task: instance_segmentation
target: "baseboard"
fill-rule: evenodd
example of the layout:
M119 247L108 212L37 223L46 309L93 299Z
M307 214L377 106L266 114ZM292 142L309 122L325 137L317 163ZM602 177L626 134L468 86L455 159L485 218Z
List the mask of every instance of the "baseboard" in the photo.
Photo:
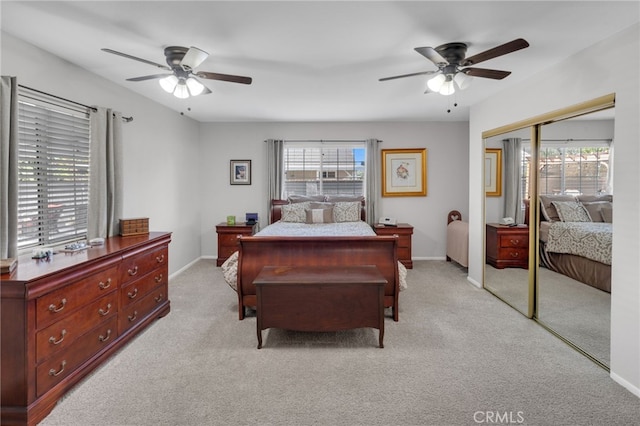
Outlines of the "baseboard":
M613 380L628 390L637 397L640 398L640 388L637 388L639 387L633 385L626 380L616 374L612 372L610 372L610 376L612 380Z
M472 277L467 276L467 281L476 287L481 288L483 288L482 284L471 278Z
M192 266L201 259L204 257L200 257L193 260L193 261L187 264L177 271L169 275L169 279L173 279L174 278Z

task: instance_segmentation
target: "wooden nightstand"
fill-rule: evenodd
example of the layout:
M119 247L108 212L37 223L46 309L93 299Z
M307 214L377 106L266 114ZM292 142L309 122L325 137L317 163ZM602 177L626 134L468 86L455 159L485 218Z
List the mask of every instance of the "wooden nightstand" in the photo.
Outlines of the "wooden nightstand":
M376 224L372 227L377 235L398 235L398 259L407 269L412 269L413 265L412 260L412 240L413 226L407 223L398 223L397 226L388 226Z
M508 267L516 267L528 269L529 228L525 225L520 225L513 227L491 223L486 224L486 262L496 268L502 269Z
M221 223L216 226L216 230L218 237L218 249L217 266L221 266L234 252L238 250L239 246L237 239L239 235L246 236L250 236L255 234L258 228L258 224L247 224L243 222L239 222L234 225L229 225L226 223Z

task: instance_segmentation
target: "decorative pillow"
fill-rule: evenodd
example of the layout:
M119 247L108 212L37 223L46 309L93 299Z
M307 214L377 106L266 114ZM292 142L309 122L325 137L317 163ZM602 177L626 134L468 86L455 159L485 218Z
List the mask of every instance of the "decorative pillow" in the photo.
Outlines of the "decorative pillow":
M306 218L306 224L327 223L334 223L333 212L333 208L331 207L329 208L320 208L314 209L310 208L305 210Z
M571 201L575 202L576 198L571 195L540 195L540 206L542 215L546 221L557 221L561 220L555 207L552 203L555 201L561 202L564 201Z
M604 220L602 216L602 209L606 207L611 207L611 202L605 201L599 201L595 202L581 202L589 214L593 222L603 222Z
M288 197L289 204L290 203L297 203L306 202L317 201L321 202L326 200L324 195L301 195L293 194Z
M336 202L334 205L334 218L335 222L356 222L361 220L361 214L360 216L361 207L361 203L356 201L357 202Z
M282 205L282 209L281 222L289 222L304 223L306 220L306 214L305 209L307 209L309 205L309 202L301 202L297 203Z
M612 223L612 205L607 205L602 207L600 211L603 221L604 222L608 223Z
M334 203L324 202L309 202L309 204L308 208L311 209L333 209L334 207Z
M552 204L556 209L558 213L560 220L564 222L591 222L591 218L582 203L574 201L553 201Z

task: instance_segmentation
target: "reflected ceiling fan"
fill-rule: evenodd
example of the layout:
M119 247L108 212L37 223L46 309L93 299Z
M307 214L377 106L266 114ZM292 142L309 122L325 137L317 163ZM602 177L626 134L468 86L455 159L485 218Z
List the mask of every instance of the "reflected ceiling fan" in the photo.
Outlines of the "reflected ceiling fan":
M481 68L469 67L484 61L514 52L530 46L526 40L520 38L466 58L467 44L459 42L447 43L434 48L430 47L416 47L416 51L431 61L437 66L438 70L419 72L378 79L384 81L412 76L432 74L436 76L428 80L426 93L439 93L443 95L452 95L458 87L461 91L470 85L472 79L468 76L500 80L510 75L511 71L505 71Z
M159 79L160 86L166 91L181 99L202 94L208 94L212 92L196 78L224 81L245 84L251 84L252 78L248 77L194 70L210 55L206 52L196 47L169 46L164 49L167 66L110 49L106 48L101 49L102 51L145 63L167 71L171 71L171 73L156 74L132 78L128 78L127 81L143 81L155 79Z

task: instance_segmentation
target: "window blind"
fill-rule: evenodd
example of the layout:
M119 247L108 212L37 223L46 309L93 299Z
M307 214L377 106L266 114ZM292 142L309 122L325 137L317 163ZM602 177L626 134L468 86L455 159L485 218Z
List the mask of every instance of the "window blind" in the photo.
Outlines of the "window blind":
M88 109L68 108L61 102L54 99L37 99L19 94L18 141L19 182L18 195L18 248L22 249L41 245L54 245L86 238L88 217L89 187L90 123Z
M331 142L317 141L294 142L284 141L283 167L285 175L283 193L285 198L292 194L303 195L314 195L318 194L333 195L364 195L365 146L363 142Z

